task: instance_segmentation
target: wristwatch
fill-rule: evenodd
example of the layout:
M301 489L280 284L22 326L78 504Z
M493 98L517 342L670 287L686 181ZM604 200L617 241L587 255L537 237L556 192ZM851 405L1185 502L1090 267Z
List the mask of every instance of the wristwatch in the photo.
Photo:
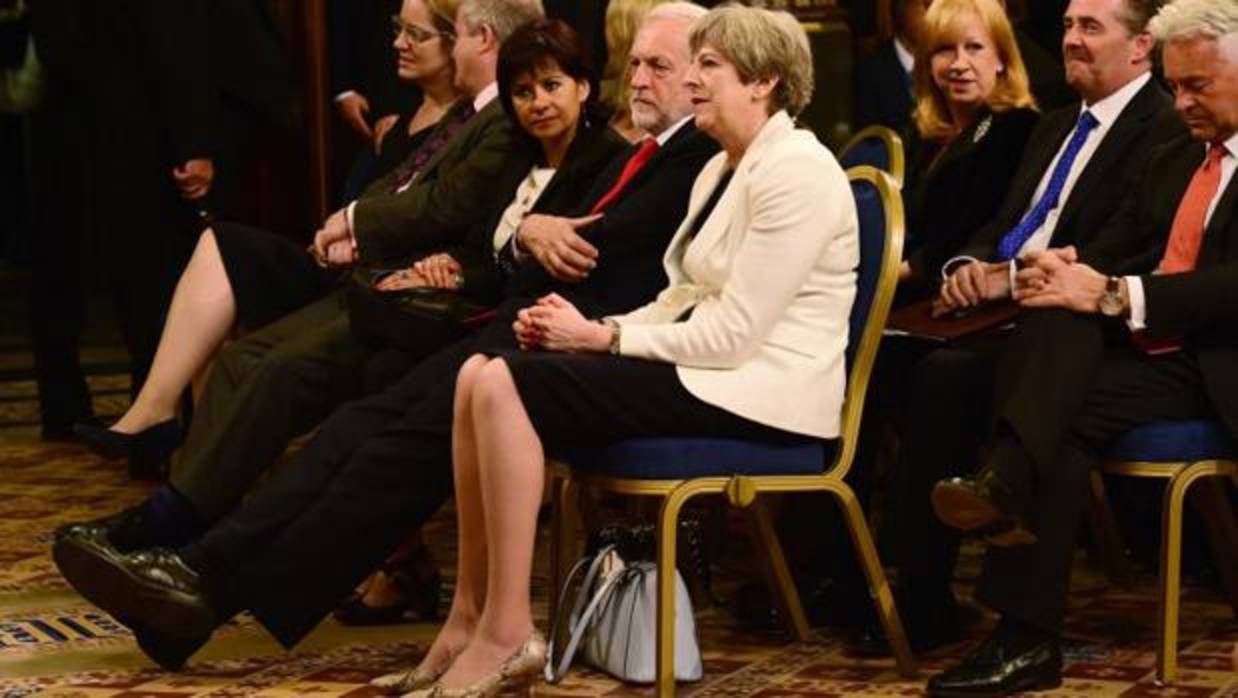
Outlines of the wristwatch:
M1101 313L1108 317L1120 317L1126 308L1121 293L1121 277L1111 276L1107 279L1105 288L1098 301L1098 307Z

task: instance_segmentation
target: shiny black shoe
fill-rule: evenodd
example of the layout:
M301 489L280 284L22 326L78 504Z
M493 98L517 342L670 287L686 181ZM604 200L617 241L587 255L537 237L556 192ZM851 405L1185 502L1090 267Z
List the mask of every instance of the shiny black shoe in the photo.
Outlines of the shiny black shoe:
M1044 690L1059 687L1062 681L1062 659L1059 642L1056 637L1046 637L1034 642L1017 642L999 630L957 666L930 678L926 687L926 695L942 698L967 698L1003 696L1027 691Z
M1038 541L1026 524L1024 498L1011 487L991 468L984 468L973 478L956 478L940 481L933 488L931 498L933 509L940 520L948 526L979 535L989 544L999 546L1027 545Z
M217 624L217 615L207 598L200 576L185 564L173 550L157 548L124 554L116 550L101 536L77 535L57 540L53 547L53 558L61 573L74 589L89 601L125 624L158 635L189 639L209 637Z
M152 546L155 542L149 531L151 527L149 521L150 515L148 503L144 502L139 505L108 516L87 521L70 523L57 528L54 534L54 540L58 542L71 538L102 538L119 553L125 553Z
M137 458L144 462L155 462L166 460L181 443L183 438L183 431L178 420L174 418L156 424L134 434L127 434L97 425L81 423L74 426L74 432L82 443L93 452L102 457L110 459L128 458L132 459Z

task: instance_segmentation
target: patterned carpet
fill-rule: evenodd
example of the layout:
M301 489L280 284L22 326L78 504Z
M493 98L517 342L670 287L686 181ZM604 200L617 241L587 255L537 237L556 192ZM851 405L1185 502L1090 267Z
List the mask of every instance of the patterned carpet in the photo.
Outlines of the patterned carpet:
M348 629L328 620L294 653L285 653L250 619L244 616L221 629L182 675L158 672L136 649L128 632L68 589L51 564L48 551L51 530L60 523L114 510L142 498L148 487L127 482L121 464L102 462L76 447L39 445L26 438L23 443L0 445L0 698L22 698L33 695L84 698L214 698L377 695L364 684L372 677L414 662L436 630L427 624L375 629ZM1158 688L1152 681L1155 616L1154 580L1147 578L1132 592L1109 587L1081 557L1074 590L1067 646L1067 683L1051 695L1123 696L1238 697L1238 676L1229 656L1238 642L1238 629L1228 608L1209 590L1190 590L1183 596L1181 681L1171 689ZM707 678L680 693L700 697L919 696L922 683L898 680L889 661L861 661L844 655L836 638L824 636L819 643L789 645L783 636L741 632L725 608L712 608L698 614ZM651 696L651 689L621 684L579 667L559 687L538 686L537 695L572 696ZM427 538L444 567L451 566L454 540L451 511L444 511L427 530ZM716 569L724 594L748 569L746 558L736 551ZM924 674L948 666L971 647L975 639L919 660ZM0 384L11 417L20 410L19 386ZM546 580L542 574L534 581L540 616L545 616ZM965 590L975 571L975 555L967 555L960 587Z

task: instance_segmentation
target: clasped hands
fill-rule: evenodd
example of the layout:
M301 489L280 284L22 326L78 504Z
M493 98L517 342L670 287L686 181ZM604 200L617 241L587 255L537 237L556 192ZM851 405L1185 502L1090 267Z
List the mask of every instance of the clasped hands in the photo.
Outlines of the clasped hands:
M411 288L431 288L451 290L457 290L463 286L463 268L450 254L440 253L425 257L415 262L411 267L397 271L382 278L374 287L381 291L393 291Z
M604 352L609 349L614 329L608 325L587 319L569 302L557 294L552 293L539 299L535 305L520 310L513 325L513 331L521 349L528 350L536 349L571 352Z
M1076 247L1070 246L1028 253L1021 257L1022 267L1014 276L1014 286L1012 290L1008 263L971 262L957 269L943 281L940 293L933 305L933 317L973 308L988 302L1009 297L1025 307L1061 307L1080 312L1098 312L1097 303L1106 285L1106 277L1085 264L1079 263Z

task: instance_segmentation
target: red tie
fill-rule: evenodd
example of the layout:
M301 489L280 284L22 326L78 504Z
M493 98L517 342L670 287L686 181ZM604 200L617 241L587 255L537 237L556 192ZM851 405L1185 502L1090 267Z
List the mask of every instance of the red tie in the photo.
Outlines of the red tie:
M1157 269L1157 274L1174 274L1192 271L1195 267L1203 239L1208 209L1219 191L1222 171L1221 162L1227 153L1225 146L1213 143L1204 162L1195 173L1181 201L1174 218L1165 253ZM1170 353L1181 349L1181 338L1150 340L1141 332L1137 332L1132 336L1137 347L1150 354Z
M630 181L647 163L659 147L657 140L653 138L646 138L641 144L639 148L625 164L616 183L593 206L590 213L595 214L602 211L617 198Z

